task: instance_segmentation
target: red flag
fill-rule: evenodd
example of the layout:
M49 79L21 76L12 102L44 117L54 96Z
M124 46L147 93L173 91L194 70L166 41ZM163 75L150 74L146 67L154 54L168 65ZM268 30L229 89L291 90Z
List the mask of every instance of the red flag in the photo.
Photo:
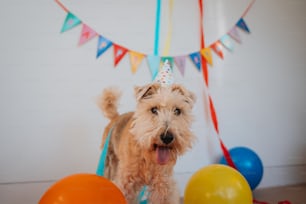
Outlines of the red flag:
M128 50L125 48L121 46L114 43L113 45L114 49L114 66L116 67L117 65L127 52Z
M224 59L224 53L223 55L222 45L220 41L219 40L215 42L211 45L210 46L211 49L222 59Z

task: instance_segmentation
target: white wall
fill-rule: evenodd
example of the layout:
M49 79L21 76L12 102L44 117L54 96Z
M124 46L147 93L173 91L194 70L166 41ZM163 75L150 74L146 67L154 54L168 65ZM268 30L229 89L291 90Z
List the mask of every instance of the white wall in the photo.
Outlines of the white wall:
M95 104L95 99L105 87L116 85L124 90L121 112L134 109L133 86L151 82L147 63L143 61L136 75L131 74L128 55L113 69L113 54L111 49L95 60L97 39L91 41L80 47L77 46L81 26L60 35L60 30L66 15L54 1L15 1L3 0L0 3L0 23L1 27L0 50L0 97L0 184L18 182L55 180L77 172L95 172L100 153L99 145L103 128L107 123ZM306 67L305 14L306 4L304 0L258 0L245 19L251 30L251 36L241 32L242 44L235 43L235 50L232 54L225 50L225 57L223 61L214 56L215 67L210 70L210 92L214 100L219 119L221 136L228 147L247 146L256 151L264 163L265 174L260 187L290 184L306 181ZM153 50L155 18L155 1L63 0L67 7L80 18L99 33L130 49L150 54ZM194 110L196 118L193 128L198 140L193 150L180 160L176 167L176 175L183 191L185 183L194 171L215 161L221 154L216 137L212 127L207 120L202 98L203 84L202 77L188 59L186 76L182 77L176 69L175 75L177 83L182 83L197 94L198 101ZM174 5L173 28L171 55L187 54L199 49L198 10L197 1L189 1L177 0ZM250 1L236 0L205 0L205 25L206 43L210 44L228 31L237 21ZM161 47L163 47L167 30L167 1L163 1L162 10Z

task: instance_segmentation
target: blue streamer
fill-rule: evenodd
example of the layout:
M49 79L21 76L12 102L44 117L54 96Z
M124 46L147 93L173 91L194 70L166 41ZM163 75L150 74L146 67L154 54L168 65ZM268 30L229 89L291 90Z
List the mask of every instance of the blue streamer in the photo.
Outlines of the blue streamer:
M107 137L103 146L103 150L102 150L98 166L96 172L97 175L100 176L104 176L105 170L106 156L107 158L108 148L109 144L111 135L112 135L112 130L114 129L111 129L108 134ZM144 186L141 191L138 197L139 203L142 204L147 204L147 200L142 200L142 199L144 196L147 189L147 188L148 187Z
M105 167L106 159L107 154L108 150L109 143L112 132L112 129L111 129L108 134L104 144L103 147L103 149L101 153L100 159L96 173L96 174L100 176L104 176Z
M147 186L144 186L138 196L138 200L140 204L147 204L147 200L142 200L145 195L145 193L147 190Z
M155 33L154 51L154 55L158 56L159 54L159 41L160 25L160 21L161 5L161 0L157 0L156 14L156 18Z

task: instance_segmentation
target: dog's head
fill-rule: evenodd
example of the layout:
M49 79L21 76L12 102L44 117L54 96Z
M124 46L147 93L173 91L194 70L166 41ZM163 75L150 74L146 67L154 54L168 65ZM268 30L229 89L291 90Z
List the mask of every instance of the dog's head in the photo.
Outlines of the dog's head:
M130 130L135 137L137 144L141 146L152 161L162 165L169 164L175 164L177 157L185 153L187 149L191 148L194 137L190 129L193 117L191 113L193 105L195 101L195 95L180 85L176 84L164 87L157 83L153 83L142 87L135 87L135 94L137 102L137 107L134 116L132 126Z

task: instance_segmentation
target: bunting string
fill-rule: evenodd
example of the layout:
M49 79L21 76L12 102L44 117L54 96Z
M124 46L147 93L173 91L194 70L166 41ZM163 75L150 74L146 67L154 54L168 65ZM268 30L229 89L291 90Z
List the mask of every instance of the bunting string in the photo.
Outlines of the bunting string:
M131 65L131 72L136 73L143 59L146 58L153 80L158 72L160 62L164 57L171 58L171 60L176 66L180 74L184 77L185 71L186 59L189 58L199 72L203 74L207 87L208 85L208 73L207 62L209 66L213 66L213 58L211 53L214 52L219 58L223 59L224 57L223 50L226 49L232 52L234 48L234 43L232 42L239 40L239 30L250 33L250 31L244 19L244 18L249 11L255 0L252 0L251 4L246 9L241 17L231 29L210 45L206 46L205 47L203 25L203 17L201 19L201 36L203 36L203 40L201 40L201 46L200 50L177 56L170 56L169 53L170 42L172 30L171 23L169 25L168 35L165 48L164 55L159 55L159 38L160 26L161 4L161 0L157 0L155 33L154 46L154 54L148 54L136 51L125 47L113 41L92 29L91 27L80 19L74 14L59 0L54 0L67 14L61 30L61 33L68 31L77 26L82 25L82 29L79 41L79 45L83 45L91 39L98 38L96 57L99 58L108 50L113 46L114 54L114 66L115 68L127 53L135 57L130 57ZM169 2L169 8L173 10L173 3ZM169 17L169 22L171 22L170 15L173 15L171 10ZM201 17L203 15L203 9L202 11ZM200 0L202 6L202 0Z

